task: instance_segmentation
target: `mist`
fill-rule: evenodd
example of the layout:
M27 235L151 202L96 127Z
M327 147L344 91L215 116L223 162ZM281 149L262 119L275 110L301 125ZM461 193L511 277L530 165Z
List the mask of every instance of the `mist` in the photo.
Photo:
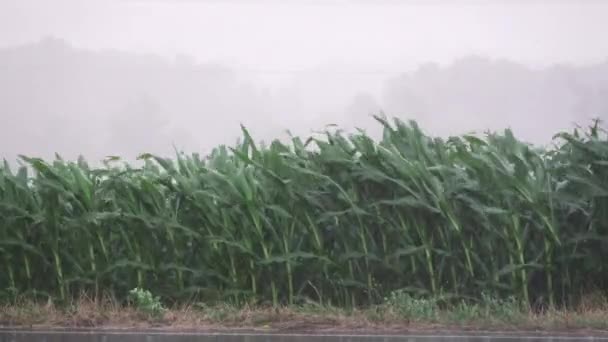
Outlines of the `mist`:
M405 120L416 120L426 132L440 136L512 128L517 136L537 144L548 144L554 133L608 117L608 43L603 36L608 30L608 4L598 1L575 2L557 1L353 1L259 1L161 0L59 1L12 0L0 2L0 157L13 160L20 154L50 158L56 153L71 160L81 155L94 162L112 154L132 158L143 152L170 155L176 151L206 153L219 144L232 144L241 136L240 123L246 126L257 139L266 141L286 136L286 131L305 136L332 123L349 130L360 128L378 135L379 126L370 115L382 113Z

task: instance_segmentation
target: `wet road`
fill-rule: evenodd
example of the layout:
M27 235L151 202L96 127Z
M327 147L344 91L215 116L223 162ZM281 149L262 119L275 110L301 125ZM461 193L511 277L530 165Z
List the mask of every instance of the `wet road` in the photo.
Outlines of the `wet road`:
M212 334L188 333L140 332L103 332L95 331L91 332L75 331L15 331L5 330L0 332L0 342L306 342L422 342L535 342L580 341L608 341L608 337L578 336L519 336L497 335L480 336L446 335L404 335L398 336L384 335L316 335L282 334L228 334L224 333Z

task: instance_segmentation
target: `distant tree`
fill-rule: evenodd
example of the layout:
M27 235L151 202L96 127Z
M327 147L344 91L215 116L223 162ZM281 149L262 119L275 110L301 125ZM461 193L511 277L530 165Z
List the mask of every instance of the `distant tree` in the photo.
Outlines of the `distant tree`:
M152 153L167 152L170 147L170 143L168 133L168 128L169 121L166 115L162 110L159 104L148 96L141 96L126 104L123 109L110 119L109 124L109 145L115 150L110 153L120 155L124 157L132 158L142 153L147 152Z

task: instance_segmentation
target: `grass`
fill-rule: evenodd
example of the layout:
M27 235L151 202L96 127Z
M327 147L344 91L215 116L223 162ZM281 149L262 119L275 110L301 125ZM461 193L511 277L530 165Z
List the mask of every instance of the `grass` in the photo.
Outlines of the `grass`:
M162 311L161 315L152 315L135 305L124 305L109 298L99 301L83 296L69 305L57 306L50 302L44 304L27 301L6 305L0 308L0 326L18 328L88 328L111 329L147 329L211 331L260 331L271 332L336 333L340 332L359 333L381 332L386 333L437 331L543 331L565 333L582 332L608 333L608 304L596 303L593 307L583 306L570 310L551 309L541 313L535 313L526 309L518 303L492 300L476 304L461 303L448 307L441 307L428 300L414 300L402 298L398 301L390 300L384 303L363 309L347 309L321 305L314 303L279 307L263 306L236 306L228 304L205 305L200 303L180 304Z
M66 305L84 291L97 300L105 292L124 302L133 288L146 288L169 303L229 303L237 306L291 308L310 302L346 309L368 308L377 315L384 314L378 306L394 300L395 313L428 321L441 319L434 307L450 307L453 320L485 314L483 293L503 301L515 298L534 310L576 307L590 286L608 292L608 209L608 137L598 121L584 130L557 133L554 147L540 148L518 140L510 130L482 135L466 135L442 139L426 135L416 124L376 117L385 132L377 142L363 132L347 134L335 130L305 138L295 137L288 143L257 144L243 126L243 140L233 147L219 146L207 156L178 154L172 159L146 154L140 156L142 166L129 165L112 156L102 167L91 167L86 161L46 160L23 156L19 167L0 166L0 302L10 303L21 297Z

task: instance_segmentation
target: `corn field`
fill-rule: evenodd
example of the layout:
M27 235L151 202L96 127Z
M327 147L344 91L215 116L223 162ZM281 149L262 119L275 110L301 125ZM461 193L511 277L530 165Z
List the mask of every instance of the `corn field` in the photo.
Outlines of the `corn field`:
M394 290L409 291L412 295L476 300L485 292L501 298L514 296L530 304L540 301L553 305L567 305L590 289L608 290L608 137L597 121L588 128L555 135L553 148L537 148L516 139L511 131L439 139L426 136L415 123L375 117L384 130L377 142L361 131L351 134L330 130L305 140L294 136L288 144L277 140L268 145L256 144L244 127L242 140L232 148L220 146L205 157L177 153L172 160L144 153L138 167L110 158L100 167L92 168L82 158L73 162L59 158L49 161L22 156L20 167L0 166L0 288L2 298L17 295L68 300L83 292L96 295L109 293L121 299L134 287L146 288L168 299L183 300L257 301L279 305L308 301L348 307L377 303Z

